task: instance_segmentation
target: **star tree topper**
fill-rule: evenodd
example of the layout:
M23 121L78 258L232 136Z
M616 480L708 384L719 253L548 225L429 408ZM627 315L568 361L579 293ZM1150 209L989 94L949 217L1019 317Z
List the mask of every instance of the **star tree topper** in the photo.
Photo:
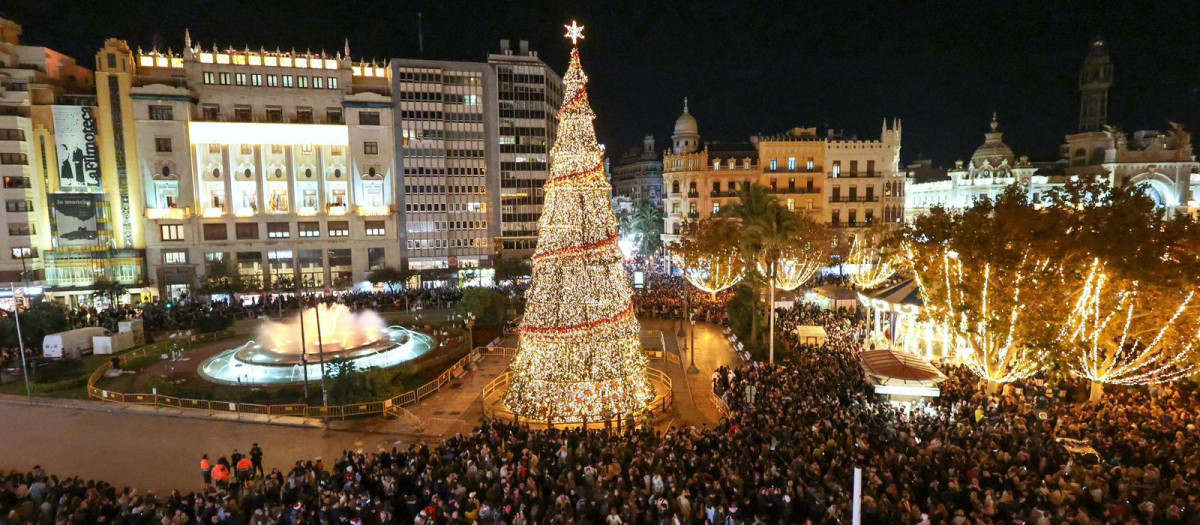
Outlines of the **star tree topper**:
M573 19L570 25L563 25L567 30L565 37L571 40L573 45L577 45L577 40L585 38L582 33L585 26L578 26L576 22Z

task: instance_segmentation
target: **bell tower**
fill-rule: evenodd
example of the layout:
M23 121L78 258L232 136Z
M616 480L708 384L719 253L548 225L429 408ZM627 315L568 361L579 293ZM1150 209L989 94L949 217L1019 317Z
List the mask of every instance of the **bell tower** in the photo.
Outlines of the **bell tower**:
M1081 101L1079 123L1079 132L1101 131L1107 122L1107 114L1108 90L1112 83L1113 69L1105 43L1101 38L1097 37L1092 41L1090 51L1084 62L1079 79L1079 86L1081 93Z

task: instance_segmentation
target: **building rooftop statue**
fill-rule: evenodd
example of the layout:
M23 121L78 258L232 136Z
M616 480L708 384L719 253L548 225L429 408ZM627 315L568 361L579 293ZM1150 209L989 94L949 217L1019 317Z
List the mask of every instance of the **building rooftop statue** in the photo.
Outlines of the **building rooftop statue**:
M689 111L687 98L685 98L683 112L677 120L674 127L674 135L699 135L697 119L691 115Z

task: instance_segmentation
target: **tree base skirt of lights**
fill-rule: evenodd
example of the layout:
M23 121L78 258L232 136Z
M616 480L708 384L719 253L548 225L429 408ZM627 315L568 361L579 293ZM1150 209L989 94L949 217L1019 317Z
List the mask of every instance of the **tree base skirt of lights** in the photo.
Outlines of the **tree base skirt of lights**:
M596 427L626 425L631 419L639 426L647 419L652 420L663 415L673 404L673 383L667 372L652 368L646 368L648 382L652 390L653 399L642 408L630 412L615 414L576 415L564 417L532 418L515 413L506 405L505 401L515 373L509 370L486 384L482 391L483 411L487 419L521 423L538 428L568 428L597 425Z

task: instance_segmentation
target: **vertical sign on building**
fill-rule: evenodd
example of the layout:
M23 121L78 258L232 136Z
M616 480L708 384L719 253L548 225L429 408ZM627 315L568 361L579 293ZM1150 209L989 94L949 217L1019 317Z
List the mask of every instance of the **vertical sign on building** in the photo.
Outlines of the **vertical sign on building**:
M95 108L87 106L53 106L52 112L57 146L57 156L60 186L63 190L81 192L99 192L101 185L100 161L97 142L98 124L95 115Z
M133 244L132 213L130 201L126 154L125 150L123 122L123 111L121 101L119 78L114 75L109 77L109 91L112 108L112 121L115 156L114 156L117 172L119 196L119 201L121 212L122 236L124 243L124 248L131 248Z

